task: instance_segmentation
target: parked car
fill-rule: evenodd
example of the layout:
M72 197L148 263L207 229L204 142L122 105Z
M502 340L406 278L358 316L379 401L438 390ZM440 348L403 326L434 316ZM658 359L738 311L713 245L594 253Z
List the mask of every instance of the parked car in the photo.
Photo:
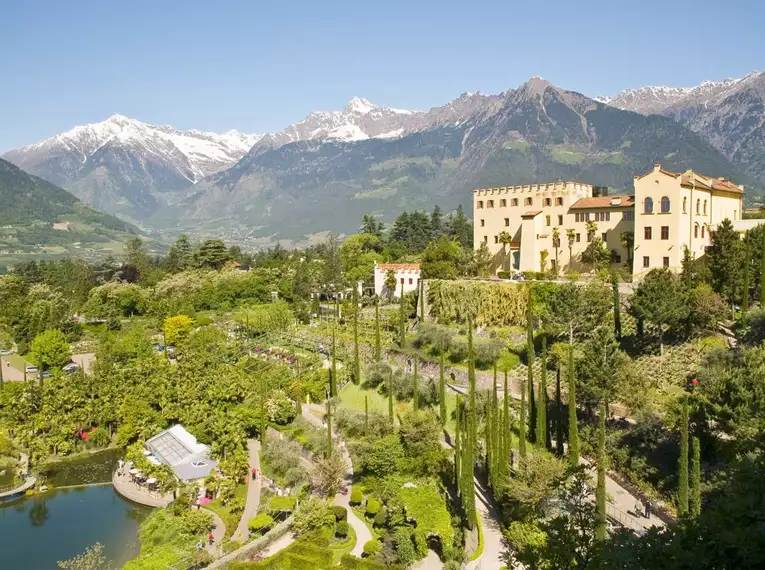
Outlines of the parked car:
M39 370L37 366L31 365L27 365L25 368L25 372L28 374L33 374L38 373Z
M71 374L75 372L80 368L79 365L73 362L70 362L70 363L66 365L62 368L63 372L67 374Z
M46 370L47 371L43 371L40 375L41 378L46 379L51 378L52 375L50 371Z

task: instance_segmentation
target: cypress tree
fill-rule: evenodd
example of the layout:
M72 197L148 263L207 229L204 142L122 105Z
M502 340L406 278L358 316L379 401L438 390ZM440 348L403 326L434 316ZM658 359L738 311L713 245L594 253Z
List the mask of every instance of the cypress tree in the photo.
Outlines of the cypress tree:
M419 398L418 375L418 361L419 359L416 354L414 358L413 377L413 409L418 411L419 407Z
M454 456L455 470L455 483L457 487L459 496L461 494L462 489L461 472L462 453L461 450L461 439L460 435L462 428L462 402L461 397L457 396L456 413L455 442L455 452Z
M265 408L265 400L264 379L264 375L260 375L260 388L259 392L260 406L260 439L261 445L265 445L266 439L266 433Z
M689 450L689 435L688 431L689 417L688 403L684 400L681 407L680 434L680 451L678 463L678 507L677 511L679 516L687 516L689 509L689 489L688 472Z
M619 291L619 284L617 275L615 271L612 271L611 275L612 285L613 303L614 325L614 336L617 340L621 340L622 329L621 322L621 311Z
M425 317L425 297L424 295L425 291L424 280L420 279L419 283L420 287L419 299L420 301L420 321L424 323Z
M521 390L520 414L519 423L519 441L518 445L519 457L519 463L522 465L526 457L526 388L524 385Z
M359 350L358 323L360 312L357 299L356 298L356 294L354 294L354 314L353 325L354 347L354 361L353 378L354 384L360 384L361 370Z
M486 408L485 425L485 454L484 456L486 469L490 486L493 486L493 481L495 474L493 469L494 461L493 438L492 428L493 426L493 412L491 404Z
M555 424L556 434L556 454L561 457L564 455L563 426L563 409L561 397L561 366L559 361L556 367L556 387L555 398L556 410L555 414L556 420Z
M2 359L0 359L0 390L3 390L4 386L3 368L2 363Z
M393 393L393 372L392 367L389 374L388 385L388 403L389 419L392 426L394 423L394 416Z
M445 352L442 348L439 361L439 397L440 419L442 426L446 425L447 419L447 408L445 392L444 360L445 356Z
M380 301L378 297L375 304L375 359L378 363L381 359L381 341L380 320L380 316L379 305Z
M547 363L547 344L546 335L542 335L541 375L540 373L539 394L537 408L536 437L536 441L538 445L543 445L547 446L548 437L547 428L547 380L546 382L547 373L546 369Z
M404 289L404 285L402 281L401 285L401 289L399 313L399 346L404 349L405 346L405 308Z
M498 459L500 454L500 448L498 440L500 435L498 427L499 421L499 412L497 388L497 364L495 360L493 374L493 386L492 415L492 430L491 434L492 438L492 465L493 477L496 479L499 467L498 468L499 463Z
M701 478L700 455L700 441L698 437L694 436L691 440L691 465L690 488L690 514L695 520L700 515L701 509Z
M533 375L534 353L533 324L533 308L532 287L530 283L528 286L527 307L527 368L528 396L529 412L528 437L530 441L535 442L537 415L537 408L535 402Z
M331 403L331 398L327 397L327 413L326 417L327 421L327 425L328 449L326 457L330 457L332 454L332 426Z
M333 397L337 395L337 376L336 353L336 328L333 324L332 333L332 347L331 364L330 387L330 396Z
M508 386L508 371L504 370L504 390L502 427L503 441L501 464L501 473L502 479L506 478L509 472L512 442L510 429L509 402L510 396Z
M762 253L760 269L760 305L765 308L765 231L762 231L761 245Z
M477 415L476 392L475 361L475 356L473 346L472 318L468 317L468 369L470 389L470 403L467 441L463 441L463 451L465 458L463 466L464 490L465 496L467 523L468 528L472 530L475 526L476 520L473 473L475 462L475 452L477 441Z
M601 399L599 406L599 422L598 439L597 462L596 512L596 521L595 536L597 540L605 540L606 536L606 462L605 439L605 424L606 412L605 401Z
M569 348L567 372L568 376L568 387L569 391L568 398L568 412L569 420L568 441L569 447L568 452L569 462L571 466L575 468L579 466L579 448L578 425L576 402L576 390L574 372L573 345L570 343Z
M367 436L369 435L369 418L368 399L368 395L365 394L365 408L364 431L364 435Z
M747 235L744 263L743 289L742 294L742 307L741 305L742 317L745 318L749 308L749 301L751 273L751 245Z

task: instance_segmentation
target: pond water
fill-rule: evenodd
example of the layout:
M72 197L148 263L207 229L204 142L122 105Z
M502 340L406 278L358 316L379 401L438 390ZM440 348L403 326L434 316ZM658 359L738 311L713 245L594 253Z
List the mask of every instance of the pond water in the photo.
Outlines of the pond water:
M57 490L7 503L0 503L0 568L39 570L57 569L56 561L72 558L96 542L104 545L107 557L119 567L139 553L138 527L151 510L131 503L118 496L110 484ZM60 486L83 483L76 479L77 474L93 484L92 479L110 479L110 471L118 455L103 453L67 464L59 464L47 475L48 481Z

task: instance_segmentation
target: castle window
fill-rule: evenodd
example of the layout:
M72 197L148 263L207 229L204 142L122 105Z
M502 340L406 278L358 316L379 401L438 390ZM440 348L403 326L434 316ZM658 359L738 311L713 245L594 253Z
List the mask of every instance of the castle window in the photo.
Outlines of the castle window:
M483 201L478 201L477 204L477 209L483 209L484 205Z
M496 234L494 237L494 243L497 244L498 242L498 237Z
M557 206L562 206L563 204L563 198L561 197L557 197L555 200L556 207Z
M653 212L653 201L650 197L646 197L644 201L644 214L652 214Z
M669 268L670 264L670 258L668 257L663 257L663 267L665 268Z
M661 213L669 213L670 211L670 199L666 196L665 196L661 198L660 203L660 207Z
M547 207L551 206L552 203L551 198L546 198L545 197L544 202L545 207Z
M652 238L652 227L648 226L644 227L644 239L647 240L651 240Z
M694 238L698 238L699 236L698 237L699 232L699 228L698 224L695 224L694 227Z
M493 208L494 206L494 202L493 200L489 200L487 203L487 208Z
M706 215L707 213L707 200L704 200L703 205L703 215Z
M513 198L511 201L511 205L514 207L517 207L518 205L518 200L517 198Z
M697 215L700 214L700 203L701 203L700 199L697 199L696 208L696 213Z
M702 225L701 230L701 237L704 238L705 236L705 226Z
M507 227L509 226L509 218L504 218L504 226Z
M560 226L564 225L563 224L563 215L558 215L558 221L557 225Z
M483 227L485 226L485 219L480 219L480 226Z
M532 206L533 204L533 200L531 197L527 197L524 202L525 204L525 206Z
M500 202L500 207L506 207L506 199L501 199Z
M683 200L683 212L684 214L687 213L687 197L684 197Z
M552 216L548 215L546 217L546 226L550 226L551 224L551 217Z
M644 256L643 259L643 268L649 268L650 266L650 260L648 256Z
M661 226L661 239L664 240L668 240L669 238L669 226Z
M630 211L625 211L623 214L623 220L626 221L633 221L634 219L634 211L632 210L628 210Z

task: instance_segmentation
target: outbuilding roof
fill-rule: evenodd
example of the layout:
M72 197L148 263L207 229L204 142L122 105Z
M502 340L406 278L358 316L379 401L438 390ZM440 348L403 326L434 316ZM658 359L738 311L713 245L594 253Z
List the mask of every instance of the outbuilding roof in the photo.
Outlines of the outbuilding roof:
M597 209L634 207L634 196L620 195L622 196L606 196L582 198L572 205L569 209Z
M209 447L196 441L196 438L185 429L182 425L178 424L154 436L145 442L145 446L158 461L169 466L181 481L192 481L205 477L217 466L217 462L209 457Z

